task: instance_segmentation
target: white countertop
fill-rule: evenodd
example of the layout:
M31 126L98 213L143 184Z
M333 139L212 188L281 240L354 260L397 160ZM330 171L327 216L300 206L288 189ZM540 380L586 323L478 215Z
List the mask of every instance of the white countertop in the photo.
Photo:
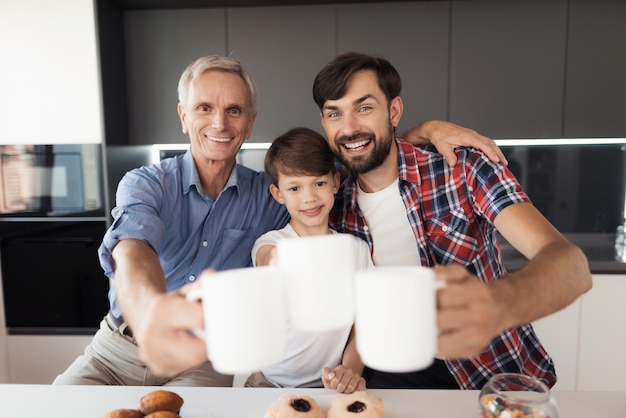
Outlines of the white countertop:
M110 411L121 408L136 408L142 396L154 390L163 389L178 393L185 401L180 415L185 418L263 418L268 406L282 394L289 393L305 394L315 399L326 412L331 401L337 396L336 392L323 389L272 389L250 388L146 387L101 386L67 386L0 384L0 417L13 418L57 417L70 418L100 418ZM477 405L478 391L444 390L368 390L373 394L382 398L385 404L385 418L478 418ZM626 417L626 392L554 391L553 396L558 405L561 418L573 418L602 417L617 418Z

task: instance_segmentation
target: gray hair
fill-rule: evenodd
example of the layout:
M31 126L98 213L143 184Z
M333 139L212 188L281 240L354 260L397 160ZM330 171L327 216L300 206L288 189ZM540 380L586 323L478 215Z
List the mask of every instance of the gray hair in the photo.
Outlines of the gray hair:
M249 73L244 69L239 60L233 58L216 55L211 55L199 58L187 66L181 76L178 85L178 98L180 103L185 106L190 84L199 78L204 72L211 71L218 71L235 74L241 77L247 88L250 107L250 118L256 114L257 89L255 81Z

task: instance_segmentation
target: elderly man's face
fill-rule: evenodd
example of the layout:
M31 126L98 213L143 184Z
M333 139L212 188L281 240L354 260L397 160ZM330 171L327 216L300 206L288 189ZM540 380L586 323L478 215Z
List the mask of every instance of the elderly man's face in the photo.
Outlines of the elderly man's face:
M216 71L206 71L195 82L190 85L186 103L179 103L178 110L182 125L183 132L189 135L194 157L207 160L231 162L235 160L237 153L244 142L251 134L256 115L250 115L250 106L248 93L245 83L238 75L226 72Z

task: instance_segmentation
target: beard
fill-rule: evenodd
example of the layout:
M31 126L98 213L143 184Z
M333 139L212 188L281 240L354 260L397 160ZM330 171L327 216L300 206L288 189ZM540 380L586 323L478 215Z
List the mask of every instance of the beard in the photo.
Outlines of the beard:
M352 136L343 136L336 139L335 142L338 152L336 156L340 163L350 171L356 175L366 173L381 166L389 155L393 139L393 128L389 122L389 135L378 138L374 133L358 133ZM373 148L370 154L366 156L351 156L343 154L343 142L356 140L360 138L368 138L372 141L370 144Z

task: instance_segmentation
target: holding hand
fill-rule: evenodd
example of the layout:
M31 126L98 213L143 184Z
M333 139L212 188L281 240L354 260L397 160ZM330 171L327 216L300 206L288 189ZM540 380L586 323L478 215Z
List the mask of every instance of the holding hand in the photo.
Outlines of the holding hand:
M437 292L437 324L440 331L438 342L438 356L452 358L466 358L474 356L482 352L500 331L497 325L497 319L500 315L498 305L494 299L489 287L464 269L461 265L453 264L445 266L436 266L435 271L438 280L445 280L448 284Z
M418 125L400 134L401 138L414 145L429 143L433 144L437 150L446 160L450 166L454 166L457 162L457 158L454 152L455 148L461 146L467 146L476 148L485 153L490 160L507 165L507 160L495 141L472 130L449 122L436 120L431 120Z
M142 320L133 330L140 356L155 375L166 376L172 376L192 367L199 365L207 359L206 345L204 341L194 336L189 330L203 328L203 319L202 308L199 303L187 301L181 292L170 292L154 298Z
M322 372L322 380L325 388L335 389L340 393L352 393L355 391L362 391L366 390L365 379L353 370L342 365L339 365L333 370L327 367L324 368Z

